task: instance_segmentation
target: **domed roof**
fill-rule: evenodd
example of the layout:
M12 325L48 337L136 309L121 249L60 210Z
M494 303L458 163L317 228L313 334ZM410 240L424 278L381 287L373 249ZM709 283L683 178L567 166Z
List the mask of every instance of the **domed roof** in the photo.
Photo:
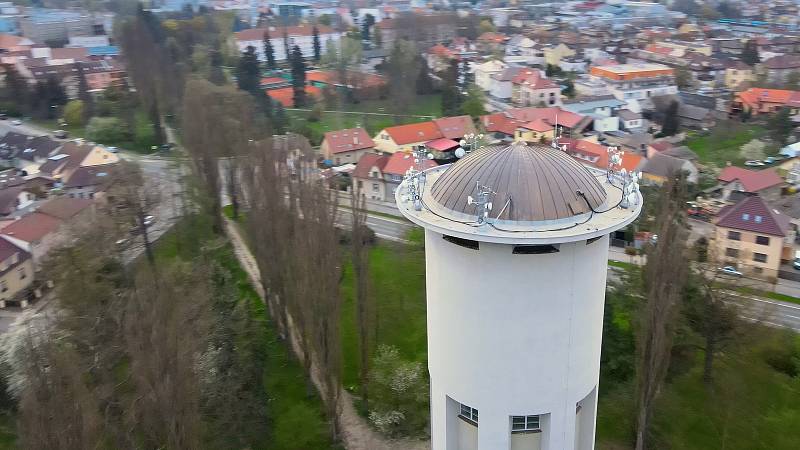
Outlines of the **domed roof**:
M456 162L437 179L430 189L430 195L435 204L429 206L442 215L455 220L474 219L481 213L475 204L468 204L468 196L476 197L476 182L494 192L489 199L494 205L489 217L500 221L529 222L557 221L588 213L593 209L597 210L606 201L606 191L591 172L580 163L562 151L542 144L528 144L517 142L510 145L494 145L483 147ZM578 190L586 197L577 194Z

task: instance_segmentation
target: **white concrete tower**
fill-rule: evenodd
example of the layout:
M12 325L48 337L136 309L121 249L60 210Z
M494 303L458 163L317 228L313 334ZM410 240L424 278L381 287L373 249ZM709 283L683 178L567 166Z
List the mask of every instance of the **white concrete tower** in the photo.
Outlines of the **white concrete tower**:
M432 450L589 450L594 448L595 425L609 234L635 220L643 206L635 176L610 170L592 172L562 151L544 145L514 144L483 147L453 164L409 174L396 193L396 202L404 215L425 229L428 353L431 388L431 422Z

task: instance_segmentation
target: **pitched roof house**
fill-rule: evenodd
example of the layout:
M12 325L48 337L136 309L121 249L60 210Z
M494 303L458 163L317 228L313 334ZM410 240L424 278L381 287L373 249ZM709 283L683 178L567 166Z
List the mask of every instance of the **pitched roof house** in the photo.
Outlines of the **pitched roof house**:
M743 111L748 111L753 115L757 115L763 113L771 113L782 107L788 107L796 113L800 106L800 91L785 90L779 89L751 88L745 91L737 92L734 100L731 104L731 109L734 114Z
M447 117L425 122L389 127L379 132L374 139L376 149L386 153L393 153L410 150L413 146L444 138L449 139L459 139L467 134L476 132L470 116L458 116L456 117Z
M719 213L715 222L714 247L717 259L727 265L733 265L746 274L757 277L776 278L782 259L789 259L793 257L791 245L786 245L786 241L792 241L790 227L791 217L781 213L769 206L764 199L757 195L744 198L734 205L723 208Z
M774 169L755 170L751 170L733 166L728 166L721 171L717 178L719 185L719 189L722 195L722 199L727 201L736 199L744 195L753 195L757 194L769 201L773 201L779 197L785 181L778 174Z
M336 165L351 163L356 163L360 158L362 154L373 151L375 144L364 128L353 128L341 130L326 132L320 147L321 153L325 159L330 160Z
M356 188L365 196L370 199L384 201L385 199L385 185L383 171L389 159L388 156L371 153L366 153L361 156L352 174Z

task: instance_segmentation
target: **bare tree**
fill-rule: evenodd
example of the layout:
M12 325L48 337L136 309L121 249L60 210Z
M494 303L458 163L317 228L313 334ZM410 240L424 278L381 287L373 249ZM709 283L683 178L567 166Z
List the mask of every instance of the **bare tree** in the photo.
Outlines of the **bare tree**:
M687 231L685 227L684 204L686 193L685 178L681 175L672 175L662 188L656 222L659 239L648 255L644 275L646 300L639 314L637 350L636 415L636 450L643 450L647 448L647 437L653 405L669 368L676 318L677 306L681 298L687 272L685 243Z
M115 169L111 175L112 181L107 190L107 211L110 217L116 218L120 233L124 234L129 230L134 234L141 237L146 257L151 266L155 267L155 258L149 228L151 224L148 218L162 200L162 191L164 187L156 184L151 180L146 181L140 166L136 163L124 160ZM121 247L131 248L127 244Z
M220 158L238 156L249 144L253 130L253 120L254 112L251 98L248 94L231 86L217 86L205 80L195 79L187 83L183 112L183 126L184 144L192 159L194 168L204 188L213 223L213 231L218 234L222 233ZM235 168L234 170L231 183L236 183Z
M369 239L366 221L367 215L366 198L354 182L351 191L352 231L351 237L352 253L356 298L357 322L359 341L360 369L359 374L361 390L360 394L365 409L368 409L369 401L368 385L370 364L371 346L370 325L373 320L373 307L369 293L369 256L367 244Z

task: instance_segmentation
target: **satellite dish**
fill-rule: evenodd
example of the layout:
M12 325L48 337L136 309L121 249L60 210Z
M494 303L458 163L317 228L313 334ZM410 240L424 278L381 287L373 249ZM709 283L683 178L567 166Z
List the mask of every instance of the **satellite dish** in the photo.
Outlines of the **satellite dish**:
M455 156L460 159L461 158L463 158L466 154L465 150L462 148L460 147L455 150Z
M468 205L472 205L474 202L474 200L472 196L468 196Z
M459 141L459 145L463 146L462 147L466 145L467 144L466 140L463 139Z
M490 202L486 205L486 209L489 211L493 210L492 209L492 203Z
M433 153L428 153L427 156L428 159L433 160L434 158L434 157Z

